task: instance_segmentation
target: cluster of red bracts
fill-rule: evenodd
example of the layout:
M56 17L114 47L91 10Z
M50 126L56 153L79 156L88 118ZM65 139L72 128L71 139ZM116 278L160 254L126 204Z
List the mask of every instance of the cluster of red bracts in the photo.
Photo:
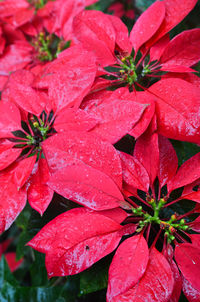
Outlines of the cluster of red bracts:
M109 270L109 279L107 295L107 302L143 301L156 302L178 302L182 290L190 302L200 301L200 244L200 218L191 219L192 215L200 213L200 152L192 157L179 168L176 153L168 138L200 144L200 102L199 93L200 81L194 69L200 58L200 29L188 30L169 40L169 31L175 26L193 9L198 0L171 0L157 1L144 12L136 22L129 36L127 28L118 17L104 14L100 11L84 10L85 6L96 1L65 1L61 11L60 1L21 1L5 0L0 3L1 23L0 52L0 74L2 93L0 105L0 189L1 193L0 214L0 232L8 229L25 206L27 200L33 208L42 215L47 208L55 192L77 203L82 206L63 213L47 224L28 244L38 251L46 254L46 266L49 277L77 274L117 249ZM163 216L165 209L184 199L195 202L194 209L183 215L175 213L169 217ZM133 155L118 151L112 145L128 134L136 139ZM178 189L182 189L178 197L174 198L172 193ZM52 48L51 41L57 41L56 48ZM65 49L65 44L69 41L70 48Z

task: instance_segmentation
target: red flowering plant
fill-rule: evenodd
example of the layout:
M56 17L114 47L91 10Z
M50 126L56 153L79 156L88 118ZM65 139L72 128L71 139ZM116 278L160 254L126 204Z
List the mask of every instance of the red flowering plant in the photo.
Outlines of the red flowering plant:
M80 101L89 90L93 82L96 72L96 65L93 57L88 58L88 52L79 47L78 52L82 60L86 55L87 59L87 66L83 60L81 66L73 64L73 75L70 69L66 69L67 64L72 54L76 53L76 62L78 62L77 46L68 50L62 58L54 61L48 68L45 73L51 72L51 83L56 84L60 79L60 72L52 72L61 65L65 68L65 72L61 71L63 76L68 78L68 82L63 88L62 95L56 95L54 90L52 94L50 88L48 93L34 88L33 83L35 79L34 75L29 71L22 70L12 74L6 88L2 94L2 99L0 103L1 119L1 126L0 135L1 139L0 156L1 159L0 170L1 193L3 201L1 205L0 222L0 228L1 232L8 228L25 206L27 196L31 206L42 214L46 209L52 198L53 192L46 184L50 174L51 166L44 156L44 152L45 144L51 136L55 135L61 141L64 131L71 136L71 130L74 136L78 139L83 135L84 131L88 131L96 125L98 121L94 117L78 108ZM43 82L48 82L44 72L42 75ZM79 89L77 91L77 85L79 85ZM64 160L61 156L59 160Z
M112 171L109 179L98 170L89 168L86 164L69 165L52 175L48 183L50 187L66 198L70 198L78 194L79 203L87 207L73 209L60 215L46 225L28 244L38 251L46 254L45 262L49 277L71 275L79 273L89 267L97 261L111 252L119 245L110 266L107 295L107 301L178 301L182 287L190 302L195 292L198 297L200 292L199 271L200 267L199 256L199 234L192 235L191 231L199 232L199 218L190 223L190 216L194 213L199 213L199 188L200 172L199 168L200 152L187 161L177 170L178 164L176 153L168 139L157 134L148 131L136 141L133 156L119 151L122 168L123 187L113 185L113 177L117 172ZM196 207L183 215L173 211L172 205L182 203L184 199L188 199L196 203ZM181 188L181 192L174 195L174 191Z
M58 0L54 1L32 0L34 1L22 0L18 1L16 6L16 1L10 0L5 0L0 2L0 23L1 27L0 52L0 89L1 91L10 73L23 68L30 69L37 66L37 68L55 59L61 51L69 47L73 38L72 29L72 22L75 15L84 10L85 6L90 5L96 1L92 0L76 1L67 0L63 1ZM36 68L34 72L38 72Z
M137 129L132 129L128 132L136 138L140 136L147 127L155 113L157 119L159 133L170 138L199 143L199 99L197 86L199 88L199 77L192 72L196 72L192 67L198 62L200 57L199 48L200 30L196 29L185 31L170 41L168 32L184 18L193 8L197 1L157 1L144 12L135 23L129 37L127 29L120 19L114 16L109 16L97 11L85 11L76 16L73 24L74 32L78 41L82 43L86 49L92 50L95 54L99 63L99 74L92 89L93 94L86 98L86 105L83 101L82 107L86 110L99 114L103 117L109 110L108 105L113 101L112 97L109 102L110 92L105 88L114 89L125 85L125 89L119 92L120 97L126 99L128 92L134 91L130 96L132 100L140 103L149 105L141 121L137 126ZM127 99L127 108L129 102L131 101ZM189 115L186 107L189 108ZM192 113L192 118L188 117ZM111 116L110 120L113 121Z
M129 35L126 27L119 18L96 11L83 11L85 6L96 2L92 0L19 1L16 5L12 0L2 0L0 4L1 17L0 48L0 79L3 87L0 104L0 190L1 194L0 211L0 232L6 231L0 239L0 256L4 253L11 270L17 268L19 259L23 257L23 265L12 276L2 256L0 263L0 301L62 302L105 301L105 290L107 286L107 302L129 301L166 302L181 302L183 293L189 302L200 302L199 272L200 268L200 215L200 159L199 146L190 142L199 143L200 121L199 77L195 74L199 57L199 29L186 30L170 40L168 32L180 22L195 6L198 0L176 1L169 0L157 1L139 17ZM15 259L15 254L7 256L16 244L16 268L9 261ZM63 50L63 41L74 40L70 48ZM9 238L14 238L11 247L5 250ZM93 7L101 8L103 0ZM20 279L19 283L13 276Z

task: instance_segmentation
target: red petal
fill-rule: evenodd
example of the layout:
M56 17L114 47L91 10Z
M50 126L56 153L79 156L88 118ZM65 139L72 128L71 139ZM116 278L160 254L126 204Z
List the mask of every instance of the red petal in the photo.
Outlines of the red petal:
M120 225L113 220L97 213L88 211L84 208L77 208L79 209L74 209L60 215L45 226L28 244L41 252L47 252L46 263L49 276L75 274L85 269L115 249L121 238L121 236L118 231L122 228Z
M200 300L200 291L196 290L191 284L189 281L184 278L183 279L183 292L186 297L187 298L189 302L199 302Z
M94 52L97 58L101 65L106 66L114 63L115 61L113 54L115 46L115 31L109 18L107 15L99 11L85 10L74 18L73 29L74 33L76 37L84 46L88 50Z
M119 208L115 208L113 209L101 211L98 213L104 215L109 218L110 218L118 223L122 223L128 216L128 215L123 209Z
M96 262L110 253L116 248L120 241L121 237L118 232L114 232L110 234L100 235L97 237L89 238L67 250L63 249L57 249L54 242L52 251L47 253L45 261L46 266L49 277L71 275L79 273L92 265Z
M80 160L90 166L106 174L113 179L116 184L121 188L122 184L122 176L121 163L117 152L113 146L109 143L105 141L100 140L97 136L90 134L92 133L70 131L63 134L57 134L46 140L43 144L44 151L51 171L56 171L56 170L64 167L64 166ZM62 156L60 157L59 153L62 152Z
M50 177L49 168L47 164L46 159L42 158L40 158L39 162L35 165L34 170L30 178L28 185L28 193L27 191L28 200L32 208L33 208L37 211L42 215L48 206L52 199L54 191L47 186L47 184L46 184Z
M186 195L182 195L182 199L186 199L195 201L199 203L200 203L200 191L195 192L195 191L191 193Z
M185 81L175 78L173 79L169 79L161 80L154 84L147 90L155 96L158 127L158 130L162 135L170 138L188 141L199 141L199 130L200 126L199 115L199 109L200 105L199 92L198 88L192 85Z
M182 279L179 272L178 268L175 262L173 260L170 265L171 267L172 273L173 271L174 282L174 286L172 294L170 298L169 302L178 302L181 294L182 284Z
M22 187L28 179L34 167L36 160L37 156L35 155L30 157L29 157L19 161L16 165L13 172L14 182L18 189Z
M0 176L0 193L1 197L0 212L0 233L4 232L3 231L8 229L13 222L23 209L26 203L26 194L25 190L18 190L14 182L13 181L12 174L3 174L3 172Z
M72 130L79 131L88 131L93 128L94 128L98 121L93 115L84 111L79 109L77 110L70 108L66 108L59 112L58 114L53 125L55 130L60 133L61 132Z
M148 44L147 42L147 47L148 47L156 42L173 28L183 19L187 16L187 15L194 7L197 2L197 0L183 0L185 1L179 0L166 0L162 1L166 9L165 18L161 26L157 32L149 42Z
M169 181L168 186L168 191L170 192L175 189L186 185L191 183L200 178L200 153L198 153L185 162L183 164L179 169L176 175ZM198 192L194 192L194 194L196 193Z
M42 75L41 76L40 81L36 83L39 88L48 88L48 93L51 100L52 98L53 108L55 110L61 110L66 106L70 107L74 106L79 107L80 104L85 95L88 93L93 83L96 73L96 68L95 59L93 55L85 50L80 46L74 46L61 53L61 55L55 60L47 65L46 66Z
M91 131L113 144L115 143L130 131L136 124L140 119L143 113L148 106L148 104L144 104L138 103L134 101L135 99L132 93L132 99L126 99L126 94L122 100L122 95L118 97L117 93L113 93L110 98L107 99L98 106L92 108L91 112L95 114L100 121L100 123Z
M6 49L3 55L0 59L0 73L3 75L7 75L7 77L10 73L22 68L23 68L29 64L32 60L31 56L31 52L33 49L31 45L30 45L25 41L16 41L15 44L9 45Z
M126 240L120 245L112 261L109 271L109 279L107 295L107 301L111 301L115 297L117 300L117 296L127 292L130 288L134 286L143 275L146 269L149 258L148 246L145 240L142 235L137 235Z
M52 244L57 240L57 247L63 244L66 250L71 248L80 242L92 237L100 236L100 235L120 230L121 228L120 224L109 218L96 212L91 211L84 208L75 208L64 213L58 216L47 224L46 226L27 244L40 252L44 253L49 252L52 248Z
M136 101L139 103L148 105L141 118L140 119L131 131L129 131L129 134L135 137L135 139L136 139L145 132L148 127L150 123L153 118L155 111L155 102L153 98L147 93L145 91L143 92L136 92Z
M1 115L0 124L0 137L3 138L9 137L13 137L13 134L11 134L11 131L21 130L21 116L19 111L17 107L13 103L9 102L5 102L1 101L0 104L0 117Z
M160 302L167 302L172 294L174 283L173 275L169 264L163 255L153 248L150 254L149 260L146 271L143 276L135 286L127 291L126 293L122 294L111 300L113 302L139 302L143 301Z
M190 83L198 87L199 89L200 87L200 79L196 74L190 73L168 73L164 75L164 78L179 78L189 82Z
M35 9L25 8L23 9L21 9L14 14L10 19L9 17L9 23L16 27L16 28L21 26L30 21L32 21L33 17L34 17Z
M17 2L14 0L7 0L0 3L0 14L2 18L5 17L10 16L14 14L24 8L28 8L29 7L29 3L27 1L23 0L18 0Z
M200 249L193 245L189 243L185 243L181 244L177 244L175 250L175 259L183 275L191 284L197 291L200 291L200 273L199 275L200 267Z
M21 152L21 149L17 148L12 148L15 144L8 141L4 142L2 142L0 146L0 170L2 170L7 167L17 159Z
M149 177L147 172L143 165L134 157L122 152L119 153L122 163L122 164L123 181L131 187L142 190L146 192L148 192L149 186Z
M38 116L39 115L41 114L43 110L45 110L49 101L47 97L46 93L41 92L36 90L31 87L34 77L32 73L28 71L23 70L23 71L20 70L11 75L5 91L3 94L3 99L11 101L15 103L24 110L28 112L32 113Z
M170 42L170 38L168 34L167 34L164 36L150 48L150 60L151 62L157 60L159 61L161 56L167 45Z
M111 178L99 171L81 162L76 164L69 165L55 173L52 176L48 182L48 186L64 197L72 200L91 209L98 210L103 210L115 208L119 206L118 201L123 200L123 196L120 192L118 188Z
M200 216L193 221L194 222L189 223L189 227L194 231L196 232L200 232Z
M130 41L131 41L134 48L135 52L136 53L142 45L150 39L157 31L162 23L163 20L165 16L165 6L163 2L157 1L150 6L138 19L135 24L130 34Z
M173 39L170 42L165 49L160 59L160 63L165 63L169 65L180 65L189 67L192 66L198 62L200 58L200 52L199 48L200 38L200 29L192 29L194 30L189 30L185 31L178 35Z
M178 167L178 159L175 151L172 145L168 139L162 136L159 136L159 171L158 176L160 184L160 187L164 186L175 174Z
M115 16L109 15L109 18L115 30L116 37L115 42L121 51L126 54L131 54L132 48L132 46L129 39L128 35L128 30L124 23L117 17Z
M149 131L147 132L141 136L140 136L136 142L134 150L134 155L142 164L145 168L148 173L150 180L150 185L153 185L155 179L158 174L159 162L159 154L158 139L158 135L154 133L155 134L151 134Z

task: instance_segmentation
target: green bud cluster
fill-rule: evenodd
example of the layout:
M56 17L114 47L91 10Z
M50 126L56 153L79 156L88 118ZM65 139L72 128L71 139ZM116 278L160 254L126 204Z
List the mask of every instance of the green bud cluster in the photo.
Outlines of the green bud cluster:
M141 206L132 209L133 214L137 216L142 217L143 219L139 221L139 225L137 231L138 232L139 232L148 224L157 224L161 226L159 227L165 231L164 235L167 236L169 242L173 241L176 238L173 234L179 230L180 231L185 231L189 228L188 227L185 223L185 219L181 219L178 223L177 218L175 214L171 216L169 220L168 221L164 221L159 218L159 213L161 209L162 209L166 202L165 198L161 198L157 203L153 198L149 198L148 202L152 207L154 211L154 212L153 216L149 214L144 212Z

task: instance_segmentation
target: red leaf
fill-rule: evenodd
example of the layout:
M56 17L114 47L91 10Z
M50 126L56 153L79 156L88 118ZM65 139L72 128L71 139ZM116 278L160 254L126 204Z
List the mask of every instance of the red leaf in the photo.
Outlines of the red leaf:
M50 138L43 142L43 147L50 169L52 172L65 166L74 162L79 162L80 160L86 164L108 175L119 187L121 190L122 182L122 176L121 163L117 152L113 146L109 143L101 140L95 135L90 134L92 133L69 131L71 132L66 131L65 133L61 134L56 134Z
M120 230L122 228L120 224L109 218L97 212L94 212L85 208L76 208L61 214L44 226L34 238L27 244L40 252L45 253L51 250L53 242L61 240L61 244L65 244L65 248L68 249L83 241L87 238L98 236L103 234Z
M175 259L183 275L191 284L196 290L200 291L200 273L199 275L200 267L200 249L193 245L193 244L188 243L184 243L182 244L177 244L175 250Z
M200 29L194 29L192 30L188 30L183 32L175 37L175 38L171 40L165 49L160 59L160 62L169 65L180 65L189 67L192 66L198 62L200 58L200 52L199 48L200 38Z
M134 155L141 163L145 168L148 173L150 180L150 185L153 185L155 179L158 173L159 163L159 153L158 140L158 136L156 133L152 134L148 131L149 132L145 132L142 136L140 136L136 142L134 150Z
M104 66L110 65L116 62L115 61L113 54L115 46L115 31L110 20L108 16L100 11L90 10L85 10L74 18L73 26L73 30L76 37L84 46L88 50L94 52L96 56L99 63Z
M23 109L24 111L32 113L38 116L42 113L42 111L46 109L48 103L50 102L47 97L46 93L38 91L32 88L31 85L30 81L32 77L32 74L29 75L28 71L23 71L25 72L17 72L11 76L7 86L6 93L2 95L4 100L8 100L14 103ZM24 79L27 75L28 79L24 83ZM16 77L19 77L17 81L16 82Z
M76 46L69 48L62 53L57 59L45 66L44 70L39 81L36 83L39 88L48 88L48 93L53 105L53 110L61 110L66 106L71 107L75 106L78 108L84 97L89 91L93 83L96 73L96 65L94 56L80 46Z
M48 184L50 188L66 198L70 199L91 209L98 210L104 210L119 207L118 201L123 200L123 196L117 186L113 181L113 180L103 173L81 162L76 164L69 165L55 173L50 177Z
M174 286L172 294L170 298L169 302L178 302L181 294L182 284L182 279L179 272L178 268L175 262L173 261L172 260L171 264L170 264L174 279Z
M138 19L135 24L130 34L130 41L131 41L134 48L135 52L136 53L142 45L150 39L157 31L162 23L163 20L165 16L165 6L163 2L157 1L150 6Z
M148 47L156 42L173 28L187 16L187 15L194 7L197 2L197 0L183 0L185 1L179 0L164 0L163 2L166 11L164 20L162 24L159 29L149 42L148 42L146 46Z
M18 190L13 180L13 175L8 173L6 174L1 173L0 176L0 193L1 197L0 212L0 233L8 229L13 222L23 209L26 203L26 194L25 190Z
M70 249L67 250L63 249L59 249L57 250L54 242L52 251L47 253L45 261L46 266L49 277L71 275L79 273L92 265L96 262L110 253L116 248L120 241L121 237L118 232L113 232L113 233L101 235L97 237L89 238L78 244Z
M112 95L97 106L93 106L93 108L88 112L92 112L101 122L91 131L100 136L104 139L114 144L131 130L139 121L142 115L146 108L148 108L148 104L142 104L135 101L135 95L130 93L128 99L125 93L123 98L123 90L117 91L112 94Z
M128 216L127 211L126 213L123 209L119 208L115 208L113 209L101 211L98 213L104 215L109 218L110 218L118 223L122 223Z
M146 192L148 192L149 186L149 177L147 172L143 165L134 157L122 152L119 153L122 163L123 181L131 187L142 190Z
M94 128L97 123L98 123L98 119L94 116L91 114L79 109L78 110L70 108L64 108L59 112L57 117L56 118L53 126L54 128L58 133L71 130L78 131L88 131L93 128Z
M194 231L196 232L200 232L200 216L193 221L189 223L189 227ZM200 197L199 195L199 199L200 201Z
M47 159L42 158L41 157L35 166L31 176L28 183L28 189L27 194L28 200L32 208L33 208L37 211L42 215L48 206L52 199L54 191L48 187L46 183L49 179L50 175L48 166L46 160Z
M155 103L154 98L144 91L145 92L143 92L139 91L141 92L136 92L136 101L142 104L148 104L148 105L142 116L138 122L130 132L129 130L129 134L135 137L135 139L136 139L145 132L154 116L155 112Z
M29 7L29 3L28 2L24 0L20 0L16 2L15 0L8 0L0 3L0 14L2 18L5 17L11 16L12 15L24 8L28 8Z
M11 131L15 131L21 129L21 118L20 113L16 105L10 102L5 102L1 101L0 104L0 113L1 117L0 122L0 137L2 138L13 137L13 135L11 132Z
M170 41L170 38L168 34L167 34L164 36L155 43L150 49L150 60L151 62L155 60L158 60L159 61L162 54L166 47Z
M162 136L159 136L159 171L158 176L160 184L160 187L164 186L175 174L178 167L178 159L175 151L172 145L168 139Z
M168 183L168 191L170 192L175 189L189 184L192 183L199 178L200 178L200 152L195 155L183 163L176 174ZM194 192L190 194L192 194L197 195L195 194L199 195L199 193L198 192Z
M122 294L126 292L135 285L138 281L143 275L146 269L149 258L148 246L145 240L142 235L138 235L125 240L119 247L112 261L109 271L109 279L107 295L107 301L112 301L114 297L117 299L117 296Z
M89 211L84 208L76 208L60 215L46 225L28 244L30 246L43 253L47 253L46 260L46 264L49 276L51 277L61 275L66 275L78 273L90 266L95 262L114 250L118 244L122 236L118 232L122 227L113 220L98 213Z
M111 15L109 15L109 18L112 24L114 29L115 29L115 33L116 37L115 42L116 44L123 53L127 54L131 54L132 48L128 35L128 30L124 23L121 20L121 19L115 16Z
M32 61L31 54L33 47L25 41L16 41L15 43L8 46L4 52L0 59L0 72L2 75L6 75L8 76L10 72L13 72L26 66Z
M21 152L21 149L16 148L12 148L15 144L8 141L3 141L5 142L1 142L0 149L0 170L2 170L7 167L17 159Z
M167 302L172 294L174 283L173 275L169 264L163 255L154 248L151 251L147 268L143 276L134 287L129 289L126 293L122 294L111 300L113 302L139 302L143 301L160 302Z
M189 302L199 302L200 300L200 291L198 291L193 287L189 281L184 278L183 279L183 292L186 297L187 298Z
M34 167L36 160L37 156L35 155L30 157L29 157L22 160L17 163L16 164L12 173L13 173L13 176L14 182L18 189L22 187L28 179Z
M173 78L169 79L160 80L152 86L147 90L155 96L158 127L158 131L164 136L175 139L189 141L199 141L199 127L200 129L199 113L200 101L198 88L191 84L187 82L180 79Z

